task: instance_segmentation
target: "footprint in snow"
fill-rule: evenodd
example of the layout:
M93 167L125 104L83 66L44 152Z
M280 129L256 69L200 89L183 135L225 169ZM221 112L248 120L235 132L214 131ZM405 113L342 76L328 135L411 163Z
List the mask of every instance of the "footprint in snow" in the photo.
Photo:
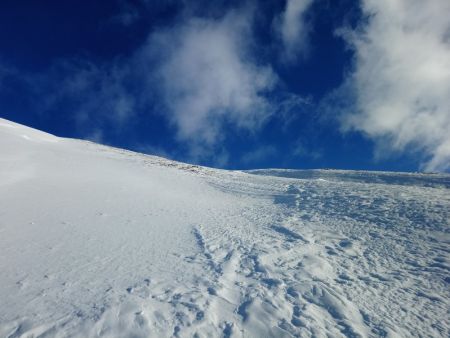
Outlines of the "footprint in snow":
M145 278L142 282L126 288L127 293L130 294L137 296L141 298L145 299L150 297L150 291L149 287L151 282L149 278Z

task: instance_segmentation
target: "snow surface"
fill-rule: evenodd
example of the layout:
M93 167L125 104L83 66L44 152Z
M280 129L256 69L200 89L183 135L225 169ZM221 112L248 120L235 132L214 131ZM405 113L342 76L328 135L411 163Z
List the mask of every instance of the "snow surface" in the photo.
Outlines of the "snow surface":
M450 287L450 174L408 174L326 170L304 171L285 170L225 171L194 166L77 140L60 138L0 119L0 337L343 337L448 337L450 333L449 305Z

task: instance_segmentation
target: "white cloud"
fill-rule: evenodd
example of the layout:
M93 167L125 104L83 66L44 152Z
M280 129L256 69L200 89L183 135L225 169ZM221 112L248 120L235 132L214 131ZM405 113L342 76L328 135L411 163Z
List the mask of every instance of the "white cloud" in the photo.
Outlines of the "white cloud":
M314 0L287 0L285 10L278 19L276 24L276 28L281 38L283 48L281 54L283 60L287 62L293 62L300 56L304 55L306 53L308 45L308 34L310 29L304 18L305 13L309 8L313 1Z
M363 0L362 7L364 14L369 16L367 24L358 30L342 30L342 34L355 50L355 68L348 78L343 90L355 95L356 108L354 113L343 116L343 124L346 129L360 130L384 147L389 142L392 152L417 150L426 154L427 159L423 166L424 170L450 170L450 2L446 0Z
M224 124L252 131L258 129L273 112L273 108L265 98L265 94L272 89L277 80L270 67L257 64L251 55L251 14L241 10L241 13L231 12L222 19L192 19L171 29L167 29L152 35L144 52L158 59L160 63L156 77L164 98L171 122L177 127L178 140L187 141L197 145L196 149L214 147L222 138Z
M266 46L257 45L254 32L261 14L251 1L228 11L220 17L218 8L226 8L225 3L213 10L198 11L198 3L186 5L173 22L162 27L155 25L146 42L129 55L119 55L111 60L100 62L78 57L58 61L43 74L31 74L28 84L43 114L69 114L79 130L92 139L101 139L98 128L114 128L112 132L120 132L134 125L139 115L160 113L176 130L176 139L185 159L190 162L214 161L222 167L228 160L225 138L256 133L273 115L279 116L287 128L293 118L298 118L301 107L308 103L300 96L284 92L277 76L269 65L260 61L266 57L259 54ZM283 18L283 27L287 39L298 37L295 32L289 37L287 25L301 27L301 23L294 22L294 15L301 19L297 6L289 4ZM117 15L117 22L127 25L134 22L143 7L122 2L123 23ZM0 81L4 72L0 68Z

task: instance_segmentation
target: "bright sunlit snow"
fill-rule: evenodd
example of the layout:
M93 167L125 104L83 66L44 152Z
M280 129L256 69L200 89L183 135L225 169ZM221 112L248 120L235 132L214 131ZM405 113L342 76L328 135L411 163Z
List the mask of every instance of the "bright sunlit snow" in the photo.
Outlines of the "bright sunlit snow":
M0 337L268 337L374 337L449 336L450 262L450 174L408 174L343 171L260 170L251 172L225 171L189 165L78 140L60 138L0 119Z

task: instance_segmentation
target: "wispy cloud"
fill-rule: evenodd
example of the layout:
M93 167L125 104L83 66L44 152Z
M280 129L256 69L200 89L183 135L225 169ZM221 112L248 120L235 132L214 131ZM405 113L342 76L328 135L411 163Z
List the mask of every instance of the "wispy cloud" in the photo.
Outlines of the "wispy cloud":
M297 141L293 143L293 145L291 153L290 153L292 157L307 158L314 160L317 160L323 157L322 151L316 148L318 147L314 147L308 146L308 145L304 140L300 139L297 140Z
M450 2L446 0L431 0L427 1L415 0L363 0L362 5L363 13L368 16L368 21L356 30L342 30L340 33L352 47L355 53L355 65L341 89L341 93L353 96L355 105L352 113L344 114L342 121L344 128L362 131L385 149L388 143L392 152L409 151L413 150L427 154L422 169L429 170L450 170Z
M118 0L119 8L120 6L120 11L110 19L111 24L112 23L120 24L124 26L129 26L133 24L141 18L140 12L139 11L139 7L131 2L124 0Z
M40 84L33 89L37 94L45 94L40 102L42 111L52 110L66 103L66 113L70 113L74 121L81 127L96 125L94 121L105 121L119 128L123 127L135 116L138 97L127 88L126 84L130 75L129 65L125 63L115 62L99 65L83 60L65 60L56 64L44 75L38 76Z
M300 57L306 55L308 48L308 35L310 31L310 27L306 21L305 14L313 2L313 0L287 0L285 10L275 21L275 28L281 39L282 48L280 50L280 54L283 61L288 63L296 61Z
M40 73L15 72L14 77L25 87L36 114L44 116L66 115L61 120L74 122L78 134L83 137L100 141L105 141L132 126L133 122L150 115L160 114L158 122L165 121L171 128L164 124L164 131L171 133L167 138L176 140L178 147L177 158L191 162L215 164L224 167L230 157L225 143L230 135L244 135L253 137L274 115L287 126L300 116L304 106L309 105L308 101L296 94L287 92L269 63L273 59L264 55L264 46L259 45L255 31L260 19L258 9L253 1L246 1L243 5L223 3L214 5L188 1L182 1L179 12L162 25L154 25L143 45L125 55L118 55L111 59L95 59L87 55L74 55L70 58L60 60ZM312 0L300 2L289 0L284 12L279 18L280 48L292 57L304 49L305 28L303 14ZM126 26L143 20L152 8L160 8L150 1L132 3L120 1L120 10L110 21ZM264 152L259 150L258 156L271 156L273 150ZM6 71L0 68L0 85ZM272 17L268 17L267 22L271 23Z
M278 153L278 151L276 147L271 145L262 145L242 155L242 157L241 162L246 165L251 165L253 166L258 164L258 162L263 161L269 159L274 156Z
M268 65L258 64L252 54L251 19L252 14L247 11L231 11L221 19L207 19L191 18L175 27L157 32L150 37L146 52L158 60L160 64L156 74L171 123L176 126L178 139L189 142L199 147L213 147L223 139L223 127L227 125L252 131L259 128L275 110L265 96L276 84L277 78Z

